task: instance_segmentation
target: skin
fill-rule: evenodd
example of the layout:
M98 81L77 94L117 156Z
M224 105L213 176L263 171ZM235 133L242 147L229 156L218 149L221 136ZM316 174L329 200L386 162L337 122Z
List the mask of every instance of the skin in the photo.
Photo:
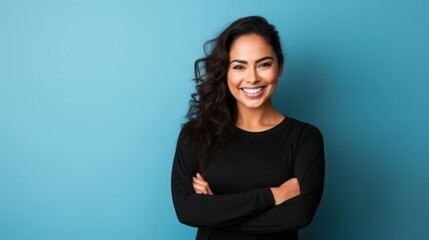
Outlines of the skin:
M271 100L277 86L278 79L281 75L283 70L283 66L279 65L275 54L272 48L263 37L253 34L241 36L233 42L230 52L230 62L227 74L227 84L230 91L236 100L238 113L236 126L247 131L258 132L270 129L280 123L285 117L275 109ZM270 188L272 192L277 205L300 194L300 188L298 180L295 177L285 182L280 186ZM201 174L197 173L193 180L193 187L197 194L201 194L214 195L208 183Z
M284 116L275 110L272 103L271 98L274 93L277 86L278 80L282 73L283 67L278 65L276 56L272 48L263 37L256 35L245 35L238 38L233 44L230 51L230 63L227 74L227 84L230 91L236 100L238 112L237 126L245 130L252 131L262 131L273 127L283 120ZM246 93L245 89L254 89L260 87L262 88L258 96L250 96Z

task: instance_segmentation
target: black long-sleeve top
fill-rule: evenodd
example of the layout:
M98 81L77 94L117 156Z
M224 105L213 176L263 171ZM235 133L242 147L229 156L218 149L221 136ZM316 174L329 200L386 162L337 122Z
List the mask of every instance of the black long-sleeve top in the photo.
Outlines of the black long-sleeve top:
M197 240L216 239L226 240L231 239L238 240L243 239L252 240L298 239L297 229L304 227L310 223L318 206L323 192L324 176L324 152L322 135L318 129L309 124L298 121L292 118L285 117L283 121L271 129L260 132L250 132L237 128L234 137L224 145L222 149L214 158L212 162L206 169L205 178L215 195L196 194L192 185L192 178L198 171L198 160L195 154L185 142L178 140L172 171L172 195L174 205L179 221L190 226L198 227ZM276 187L295 176L299 180L301 194L276 206L270 187Z

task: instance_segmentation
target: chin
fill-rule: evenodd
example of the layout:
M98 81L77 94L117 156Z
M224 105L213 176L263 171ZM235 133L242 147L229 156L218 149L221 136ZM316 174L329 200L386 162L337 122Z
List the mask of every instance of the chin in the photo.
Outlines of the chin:
M257 109L261 108L265 105L266 101L254 103L250 103L245 101L241 101L240 104L241 105L246 108L253 109Z

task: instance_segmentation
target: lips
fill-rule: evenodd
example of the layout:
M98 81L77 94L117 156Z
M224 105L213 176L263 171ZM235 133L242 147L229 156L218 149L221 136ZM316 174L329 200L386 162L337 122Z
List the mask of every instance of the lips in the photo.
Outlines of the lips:
M242 92L248 97L255 98L255 97L259 97L263 92L265 88L265 86L259 86L261 87L249 88L241 88Z
M247 93L251 94L255 94L259 92L264 88L260 87L257 87L259 88L243 88L242 90Z

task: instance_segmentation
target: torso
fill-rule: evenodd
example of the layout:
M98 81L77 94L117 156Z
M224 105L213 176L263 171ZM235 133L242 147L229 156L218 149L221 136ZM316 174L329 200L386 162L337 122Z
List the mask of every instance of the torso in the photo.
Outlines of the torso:
M212 164L206 169L206 178L215 194L229 194L258 188L275 187L280 185L287 180L293 177L293 147L291 141L287 139L284 131L290 119L283 119L279 124L265 131L257 132L251 132L237 128L237 133L224 147L216 156Z

